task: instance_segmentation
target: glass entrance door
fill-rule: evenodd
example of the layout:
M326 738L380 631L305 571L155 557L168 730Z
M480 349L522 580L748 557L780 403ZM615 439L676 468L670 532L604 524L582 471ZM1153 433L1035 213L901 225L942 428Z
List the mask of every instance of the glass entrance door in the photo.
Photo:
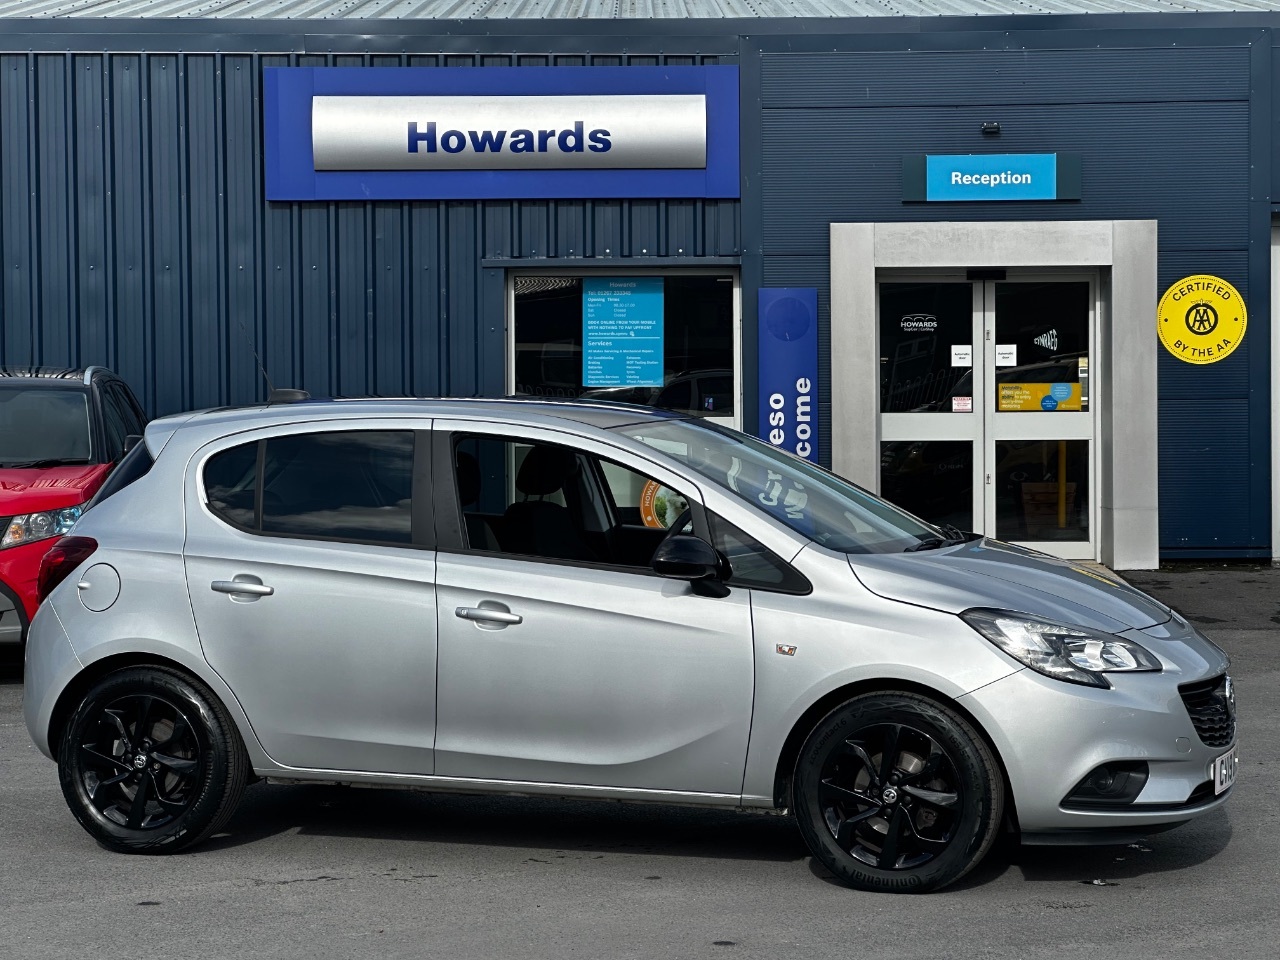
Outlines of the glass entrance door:
M881 494L929 521L1035 547L1069 559L1095 558L1094 406L1090 372L1097 319L1095 280L1091 277L1046 279L1028 276L999 281L915 280L882 282L879 287Z

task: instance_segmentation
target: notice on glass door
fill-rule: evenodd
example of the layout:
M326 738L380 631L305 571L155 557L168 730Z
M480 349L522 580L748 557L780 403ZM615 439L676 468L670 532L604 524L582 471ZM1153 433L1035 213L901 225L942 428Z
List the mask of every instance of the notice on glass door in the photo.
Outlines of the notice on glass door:
M618 278L586 278L583 282L583 385L589 387L629 387L662 386L664 381L664 291L662 278L644 277L622 277Z
M996 347L996 367L1009 367L1017 365L1017 344L998 344Z
M973 350L971 344L953 344L951 347L951 367L972 367L972 356Z

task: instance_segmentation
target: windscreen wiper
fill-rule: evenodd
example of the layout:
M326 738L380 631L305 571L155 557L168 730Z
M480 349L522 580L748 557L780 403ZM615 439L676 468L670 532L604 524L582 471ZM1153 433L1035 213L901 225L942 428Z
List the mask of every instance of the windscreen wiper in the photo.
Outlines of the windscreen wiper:
M975 538L971 535L967 535L950 525L944 524L938 528L947 534L947 538L932 537L924 539L918 543L905 547L903 552L917 552L960 545L966 543Z
M50 458L21 462L6 462L0 463L0 467L8 469L43 468L64 465L88 464L91 460L83 458Z

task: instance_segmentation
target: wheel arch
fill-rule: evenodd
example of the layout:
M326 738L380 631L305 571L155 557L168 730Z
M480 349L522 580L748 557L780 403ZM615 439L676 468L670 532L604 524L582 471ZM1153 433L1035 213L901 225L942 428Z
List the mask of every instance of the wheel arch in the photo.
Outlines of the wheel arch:
M876 678L857 681L841 686L825 694L808 707L797 720L786 737L775 770L773 797L775 807L782 809L792 806L791 788L793 771L803 743L824 717L841 705L854 697L870 693L907 692L929 697L960 714L984 740L998 764L1005 788L1005 811L1009 830L1016 832L1018 828L1016 801L1005 762L997 745L979 720L955 699L923 683L893 678Z
M246 746L250 741L245 736L238 717L239 703L230 702L203 677L178 660L154 652L128 651L106 656L87 664L61 691L51 712L47 733L49 747L55 761L58 757L63 731L79 703L93 686L107 676L125 669L137 667L152 667L161 668L177 674L204 687L226 710Z

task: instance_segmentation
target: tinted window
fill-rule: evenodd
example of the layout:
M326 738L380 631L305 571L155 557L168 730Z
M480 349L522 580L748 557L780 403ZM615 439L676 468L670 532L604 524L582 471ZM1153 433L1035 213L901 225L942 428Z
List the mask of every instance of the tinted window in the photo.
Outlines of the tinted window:
M133 435L142 435L145 429L146 422L126 388L122 384L113 382L107 388L121 411L126 429L126 436Z
M730 561L731 573L728 583L733 585L807 594L811 589L805 578L757 540L730 522L708 511L708 515L714 547Z
M203 476L207 502L213 512L236 525L248 528L255 527L255 507L258 443L254 442L232 448L213 455L206 463Z
M31 388L17 385L0 386L0 465L7 466L53 460L67 460L73 462L88 462L91 456L90 427L87 391L71 389Z
M942 536L942 532L833 474L739 432L725 429L708 421L671 420L630 425L617 428L667 454L755 508L768 514L793 530L830 549L850 553L874 553L897 552L926 540Z
M455 446L454 463L467 549L565 561L590 562L649 570L652 554L673 523L686 513L689 503L684 496L630 469L586 453L557 445L486 436L461 438Z
M304 434L267 440L263 472L262 531L272 533L368 542L411 543L412 535L410 500L412 484L414 434L410 431L350 431Z
M106 449L106 459L111 462L119 460L123 453L125 439L131 431L123 408L117 395L108 387L101 390L100 395L103 412Z

